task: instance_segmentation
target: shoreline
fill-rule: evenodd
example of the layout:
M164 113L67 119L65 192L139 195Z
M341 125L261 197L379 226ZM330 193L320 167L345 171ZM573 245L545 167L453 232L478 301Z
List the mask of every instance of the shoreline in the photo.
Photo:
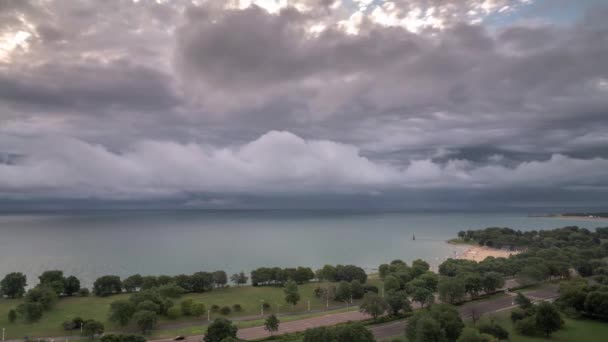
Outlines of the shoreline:
M482 246L470 245L466 250L456 255L456 259L460 259L469 260L477 262L480 262L484 260L488 257L501 258L508 258L509 256L518 254L521 251L512 251L500 249L492 248L486 246Z
M608 217L594 217L582 216L562 215L559 215L555 216L546 216L552 218L557 218L575 220L580 220L599 221L608 221Z

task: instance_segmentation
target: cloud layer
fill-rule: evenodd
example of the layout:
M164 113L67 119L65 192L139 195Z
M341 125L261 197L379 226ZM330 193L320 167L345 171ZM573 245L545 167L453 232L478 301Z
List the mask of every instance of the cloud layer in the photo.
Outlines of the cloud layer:
M533 189L603 192L608 199L608 180L603 171L608 159L608 7L586 8L585 15L566 22L533 13L538 0L394 1L343 0L175 1L4 1L0 7L0 191L6 198L157 198L233 194L375 194L429 190L451 192L497 189Z

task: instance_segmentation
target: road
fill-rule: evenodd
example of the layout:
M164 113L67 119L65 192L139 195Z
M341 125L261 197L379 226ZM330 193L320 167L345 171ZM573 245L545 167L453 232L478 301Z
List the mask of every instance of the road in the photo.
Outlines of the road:
M511 309L517 305L514 305L512 296L493 299L478 302L474 302L463 305L458 308L458 309L462 318L470 318L474 314L480 316L486 314ZM370 327L370 329L378 341L388 338L404 334L407 323L405 320ZM557 287L549 287L544 289L527 292L525 296L529 297L532 301L546 300L554 298L558 295Z
M331 326L350 321L359 321L369 319L371 316L355 311L339 313L281 323L279 331L275 333L277 335L302 331L311 328L325 326ZM463 318L469 318L474 314L480 316L488 313L501 311L510 309L516 306L513 302L513 296L507 296L498 298L468 303L461 306L458 309ZM375 326L369 327L376 339L380 340L404 334L407 323L407 321L403 320ZM238 333L238 337L245 340L251 340L271 336L262 326L258 327L239 329ZM543 289L527 292L526 295L533 301L545 300L553 298L557 296L557 287L551 287ZM185 342L200 342L203 336L199 335L197 336L190 336L185 339ZM173 340L159 340L154 342L168 342Z

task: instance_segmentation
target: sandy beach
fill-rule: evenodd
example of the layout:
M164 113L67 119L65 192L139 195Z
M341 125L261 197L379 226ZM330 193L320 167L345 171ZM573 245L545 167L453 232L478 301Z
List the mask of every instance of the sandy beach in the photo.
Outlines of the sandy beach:
M482 261L486 258L490 256L495 257L502 257L507 258L511 255L514 255L520 252L516 251L511 251L496 249L491 248L483 246L471 246L465 251L458 256L459 259L463 259L472 260L478 262Z

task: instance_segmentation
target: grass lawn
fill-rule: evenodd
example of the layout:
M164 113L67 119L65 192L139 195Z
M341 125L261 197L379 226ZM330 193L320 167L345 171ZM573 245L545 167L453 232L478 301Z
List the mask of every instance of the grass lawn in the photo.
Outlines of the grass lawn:
M511 311L507 311L496 314L493 316L497 321L501 325L509 331L510 341L515 342L545 342L549 341L562 342L570 341L575 342L599 342L608 341L608 323L590 320L575 320L564 317L565 325L563 329L555 333L548 339L544 337L529 337L520 335L515 332L509 317Z
M8 311L19 304L21 300L14 300L4 299L0 300L0 328L6 328L6 339L22 338L26 336L35 337L44 337L68 335L62 328L61 323L78 316L84 319L94 319L103 322L107 331L114 331L122 329L107 320L110 303L120 299L128 299L129 294L121 294L103 298L94 296L84 297L63 298L59 300L53 309L44 313L42 319L35 323L29 324L20 319L13 323L8 322ZM325 301L314 296L313 292L316 287L324 284L314 283L299 285L301 300L295 307L285 303L283 288L279 287L256 287L248 286L217 289L210 292L197 294L188 294L178 299L173 300L177 306L184 299L191 298L196 302L204 303L208 309L213 305L232 307L235 304L240 304L243 310L223 317L233 318L260 314L260 307L263 301L270 304L271 308L265 312L277 312L277 302L280 306L280 313L299 312L306 315L307 309L307 300L310 300L311 310L324 309L326 305ZM181 317L175 320L170 320L164 317L159 317L159 334L163 336L173 336L175 331L184 334L201 333L202 325L207 319L206 315L197 320L189 317ZM198 327L182 327L178 325L191 323L195 324L198 320L202 324ZM379 279L370 279L369 283L379 286ZM330 306L344 305L344 303L330 301ZM211 318L220 317L220 313L212 313ZM261 320L253 325L262 325ZM243 322L242 324L252 324L253 322ZM174 330L170 325L177 325ZM126 329L134 330L133 326ZM287 315L282 320L288 320Z

